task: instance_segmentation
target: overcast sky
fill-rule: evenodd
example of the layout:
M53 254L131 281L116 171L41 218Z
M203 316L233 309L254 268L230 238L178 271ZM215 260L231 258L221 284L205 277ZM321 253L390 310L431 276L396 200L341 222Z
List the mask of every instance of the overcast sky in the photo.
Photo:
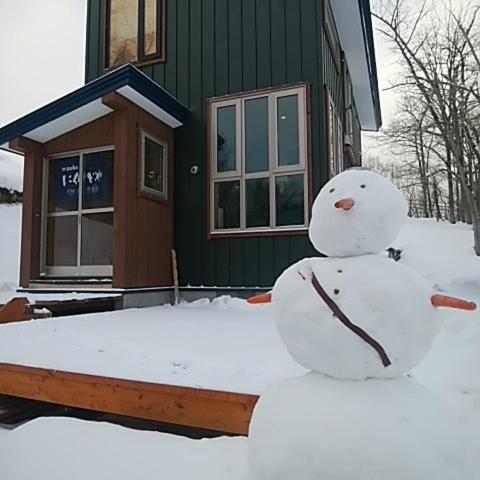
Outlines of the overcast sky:
M0 127L80 86L84 83L85 34L86 0L0 0ZM0 152L0 186L4 185L13 188L20 187L22 158ZM395 70L388 47L382 39L377 36L376 41L380 88L384 89ZM393 112L396 96L391 92L381 92L381 96L384 124L387 124Z

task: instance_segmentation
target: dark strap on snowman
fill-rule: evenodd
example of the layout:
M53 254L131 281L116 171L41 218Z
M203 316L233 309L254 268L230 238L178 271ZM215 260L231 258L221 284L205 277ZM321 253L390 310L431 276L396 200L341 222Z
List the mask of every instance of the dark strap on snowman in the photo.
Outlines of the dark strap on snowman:
M336 317L349 329L376 350L381 359L382 363L385 368L391 365L391 362L386 352L380 343L379 343L360 327L351 322L335 302L327 293L321 285L315 275L316 274L312 274L312 284L314 288Z

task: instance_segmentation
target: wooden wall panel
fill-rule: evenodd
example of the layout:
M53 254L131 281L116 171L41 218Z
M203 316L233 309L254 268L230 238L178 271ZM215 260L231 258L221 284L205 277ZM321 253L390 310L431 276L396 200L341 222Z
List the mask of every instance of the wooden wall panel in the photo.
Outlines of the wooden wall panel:
M99 147L110 146L114 144L114 133L113 135L114 123L113 114L109 114L52 140L44 145L44 154L47 156L80 150Z
M42 208L43 152L43 146L30 140L19 138L9 143L17 151L24 151L23 203L22 212L21 246L20 267L20 277L19 282L20 286L25 288L29 287L30 280L34 278L38 278L40 274L41 252L41 230Z
M115 139L115 190L113 286L119 288L128 288L169 286L173 285L171 262L171 251L173 244L173 188L174 166L173 133L170 128L152 117L126 100L114 95L104 101L116 108L114 133ZM140 192L141 156L141 148L140 137L142 130L167 143L168 149L168 177L167 200L162 202Z
M177 251L181 285L228 286L234 283L250 287L271 287L277 274L285 266L287 251L290 262L314 253L307 236L288 236L280 238L207 239L207 202L208 182L206 137L207 133L206 100L210 97L296 82L311 83L312 143L312 172L313 196L318 192L326 178L325 126L323 88L324 82L340 88L328 59L324 59L326 48L323 36L323 0L167 0L167 48L166 63L153 65L143 70L193 112L187 125L175 130L175 191L174 244ZM96 14L90 14L93 26L89 35L90 57L94 58L102 42L100 31L95 27L97 23ZM100 9L104 0L90 0L91 8ZM102 74L90 66L88 75L92 78ZM194 165L199 165L199 173L193 176L189 169Z

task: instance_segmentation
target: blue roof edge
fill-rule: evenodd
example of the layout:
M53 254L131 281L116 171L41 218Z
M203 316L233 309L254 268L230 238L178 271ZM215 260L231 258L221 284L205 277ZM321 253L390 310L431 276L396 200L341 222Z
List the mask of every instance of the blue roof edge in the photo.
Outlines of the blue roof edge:
M372 98L374 106L375 116L377 127L378 130L382 125L382 118L378 80L377 66L374 41L373 26L372 20L370 0L358 0L360 9L362 13L362 19L364 39L367 55L368 66L372 89Z
M146 98L182 123L188 119L190 111L171 95L134 66L127 64L90 82L76 90L14 121L0 129L0 145L10 141L77 109L122 87L129 86L135 89Z

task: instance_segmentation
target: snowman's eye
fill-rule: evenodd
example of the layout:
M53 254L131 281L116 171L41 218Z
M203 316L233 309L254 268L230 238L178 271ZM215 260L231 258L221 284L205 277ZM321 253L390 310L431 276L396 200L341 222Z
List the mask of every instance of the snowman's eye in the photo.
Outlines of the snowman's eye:
M339 289L335 289L334 292L335 295L339 295L340 294L340 290Z
M333 189L330 189L329 193L331 194L335 192L335 188L331 188Z
M366 187L365 183L364 185L363 183L361 186L362 189L365 189Z
M337 270L338 275L339 274L342 274L343 272L343 270L339 269L341 270Z

